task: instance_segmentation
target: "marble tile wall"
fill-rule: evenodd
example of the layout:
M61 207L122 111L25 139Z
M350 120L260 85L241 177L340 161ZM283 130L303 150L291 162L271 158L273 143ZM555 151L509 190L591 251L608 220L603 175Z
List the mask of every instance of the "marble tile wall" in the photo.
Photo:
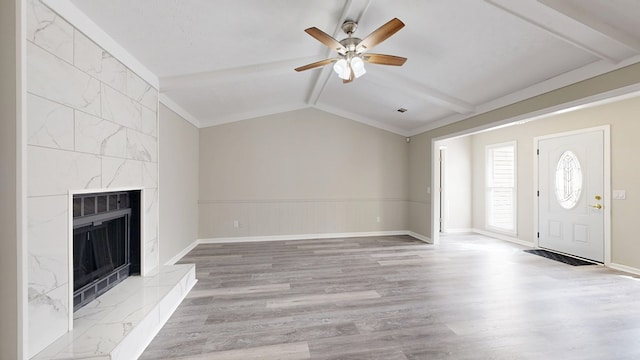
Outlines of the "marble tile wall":
M70 265L69 252L69 193L79 191L106 191L110 189L134 188L143 190L144 211L143 218L143 272L147 273L158 266L158 133L157 117L158 91L52 11L38 0L27 0L27 127L28 219L29 357L34 356L68 331L72 307L69 303L70 281L68 274Z

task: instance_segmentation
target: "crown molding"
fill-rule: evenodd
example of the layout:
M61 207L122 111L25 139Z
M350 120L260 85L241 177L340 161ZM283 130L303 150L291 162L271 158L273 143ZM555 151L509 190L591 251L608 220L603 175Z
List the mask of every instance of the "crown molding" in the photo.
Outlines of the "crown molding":
M197 118L183 108L166 95L161 93L159 96L159 102L161 103L193 125L197 128L202 128L201 123L198 118Z

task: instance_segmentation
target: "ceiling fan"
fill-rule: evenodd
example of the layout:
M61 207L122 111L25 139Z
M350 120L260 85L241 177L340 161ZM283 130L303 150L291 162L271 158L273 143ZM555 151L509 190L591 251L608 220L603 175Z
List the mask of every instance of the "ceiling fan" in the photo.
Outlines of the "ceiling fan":
M337 57L323 60L312 63L294 69L299 72L334 63L333 69L343 81L343 83L350 83L355 79L366 73L364 62L368 62L374 64L400 66L406 62L407 58L391 55L367 53L366 52L385 40L405 26L401 20L394 18L383 25L362 40L352 36L358 25L354 20L346 19L342 25L342 30L349 36L339 41L329 35L316 27L311 27L304 31L325 45L338 53Z

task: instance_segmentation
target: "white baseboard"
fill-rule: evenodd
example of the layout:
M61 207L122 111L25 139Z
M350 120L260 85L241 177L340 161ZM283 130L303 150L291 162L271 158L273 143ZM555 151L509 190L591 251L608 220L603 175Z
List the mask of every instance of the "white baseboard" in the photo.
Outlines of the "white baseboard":
M196 239L196 240L184 249L169 260L164 264L166 265L173 265L183 257L197 246L200 242L200 241Z
M456 229L446 229L443 234L460 234L473 233L474 231L474 229L468 228L460 228Z
M432 239L426 236L410 231L409 231L405 234L429 244L433 244L433 243Z
M199 239L197 243L201 244L232 243L257 242L276 241L291 241L302 240L323 239L346 238L360 237L381 236L409 235L408 231L381 231L377 232L363 232L341 233L309 234L287 235L263 236L237 237L232 237Z
M535 244L530 242L506 235L487 231L479 229L472 229L472 232L475 233L486 236L510 242L529 247L534 248L535 248Z
M629 273L636 275L640 275L640 269L624 265L614 263L610 263L606 266L613 269Z

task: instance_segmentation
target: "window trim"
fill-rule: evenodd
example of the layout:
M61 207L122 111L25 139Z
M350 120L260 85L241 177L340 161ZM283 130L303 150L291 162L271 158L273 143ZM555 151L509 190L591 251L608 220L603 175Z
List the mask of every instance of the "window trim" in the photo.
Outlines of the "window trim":
M485 211L485 228L490 231L510 235L517 235L518 229L518 225L517 221L518 213L517 201L518 195L518 179L517 175L518 171L518 161L517 140L492 144L485 146L485 156L484 169L485 173L484 186L485 197L484 201ZM512 186L513 193L512 197L513 211L512 215L513 229L507 229L490 224L491 205L489 201L491 189L501 187L490 186L492 169L492 162L491 157L493 150L498 148L509 147L509 146L513 148L513 188Z

